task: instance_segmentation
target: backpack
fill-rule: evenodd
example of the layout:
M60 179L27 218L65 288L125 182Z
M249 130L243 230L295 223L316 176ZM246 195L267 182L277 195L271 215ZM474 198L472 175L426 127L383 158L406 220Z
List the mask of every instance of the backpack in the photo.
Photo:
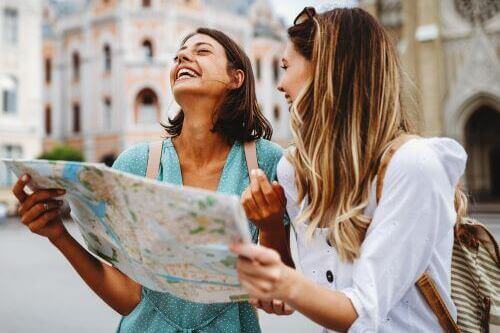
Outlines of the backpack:
M500 332L500 258L498 245L494 237L485 226L471 218L467 217L460 218L458 214L454 229L454 240L451 269L451 297L457 309L457 322L454 321L438 291L435 286L431 276L425 271L416 282L417 287L429 306L437 317L444 332L496 333ZM412 135L401 135L391 142L383 154L380 163L377 179L376 197L378 203L382 194L383 181L389 162L397 150L405 143L416 136ZM459 213L465 208L459 205L460 199L463 194L457 189L455 196L455 207Z

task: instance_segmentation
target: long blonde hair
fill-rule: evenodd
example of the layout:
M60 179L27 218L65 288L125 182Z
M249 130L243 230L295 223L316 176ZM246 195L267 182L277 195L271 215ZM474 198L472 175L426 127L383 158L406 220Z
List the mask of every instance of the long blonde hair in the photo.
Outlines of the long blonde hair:
M371 220L363 211L367 206L372 184L377 173L382 155L393 139L405 133L416 133L411 118L401 105L401 73L395 49L387 33L371 15L359 8L350 9L342 8L325 12L288 29L288 34L296 50L311 62L314 72L294 103L291 110L291 124L295 147L288 156L295 168L299 203L306 199L306 205L297 222L310 221L306 232L310 238L317 227L329 228L328 240L336 247L342 261L352 261L360 255L360 248ZM455 193L455 207L457 214L457 223L465 223L471 220L467 215L468 200L459 183Z
M288 157L296 169L296 182L300 202L306 199L306 205L297 222L309 221L307 232L309 238L318 227L329 228L329 240L336 248L342 260L352 261L359 256L360 248L371 219L363 214L368 202L371 185L376 175L381 156L388 144L401 133L412 133L413 129L409 118L403 110L401 104L400 71L396 52L387 33L371 15L359 8L338 8L318 15L289 29L288 34L296 50L310 60L314 71L311 78L292 106L291 115L292 134L296 145Z

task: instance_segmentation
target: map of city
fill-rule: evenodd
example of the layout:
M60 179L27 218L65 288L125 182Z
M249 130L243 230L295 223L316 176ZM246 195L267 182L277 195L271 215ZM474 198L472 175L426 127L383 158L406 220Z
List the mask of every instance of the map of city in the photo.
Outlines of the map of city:
M235 267L236 257L227 248L232 241L251 242L247 219L237 196L226 195L205 190L162 183L109 168L100 164L37 160L22 160L2 159L4 163L18 176L29 174L31 178L30 188L64 188L67 192L65 199L69 202L72 218L76 222L89 250L145 287L158 291L167 292L181 298L196 302L211 303L246 300L246 294L239 284Z

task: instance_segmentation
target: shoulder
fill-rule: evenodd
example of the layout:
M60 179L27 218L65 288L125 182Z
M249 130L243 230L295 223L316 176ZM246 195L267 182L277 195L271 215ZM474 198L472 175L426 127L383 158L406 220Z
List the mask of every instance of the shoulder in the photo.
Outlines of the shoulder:
M257 139L256 143L257 156L260 167L266 169L275 169L279 161L283 154L283 150L282 147L275 143L265 139Z
M124 151L120 154L113 164L112 168L122 171L138 175L145 175L147 165L149 150L149 144L145 142L143 143L135 144Z
M464 171L467 156L464 150L456 141L446 138L417 138L409 141L399 148L389 163L386 178L394 180L410 180L421 183L422 185L436 182L447 181L451 186L455 186Z

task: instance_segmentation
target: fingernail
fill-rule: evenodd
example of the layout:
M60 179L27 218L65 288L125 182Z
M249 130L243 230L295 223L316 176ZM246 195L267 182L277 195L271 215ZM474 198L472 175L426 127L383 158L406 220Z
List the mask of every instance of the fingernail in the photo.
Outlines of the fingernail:
M260 176L264 176L264 172L260 169L257 169L257 174Z
M256 176L256 169L253 169L251 172L251 176Z
M66 191L62 189L58 190L57 189L57 194L61 195L66 193Z
M28 180L28 175L24 174L26 175L23 175L21 179L22 179L23 182L27 182Z

